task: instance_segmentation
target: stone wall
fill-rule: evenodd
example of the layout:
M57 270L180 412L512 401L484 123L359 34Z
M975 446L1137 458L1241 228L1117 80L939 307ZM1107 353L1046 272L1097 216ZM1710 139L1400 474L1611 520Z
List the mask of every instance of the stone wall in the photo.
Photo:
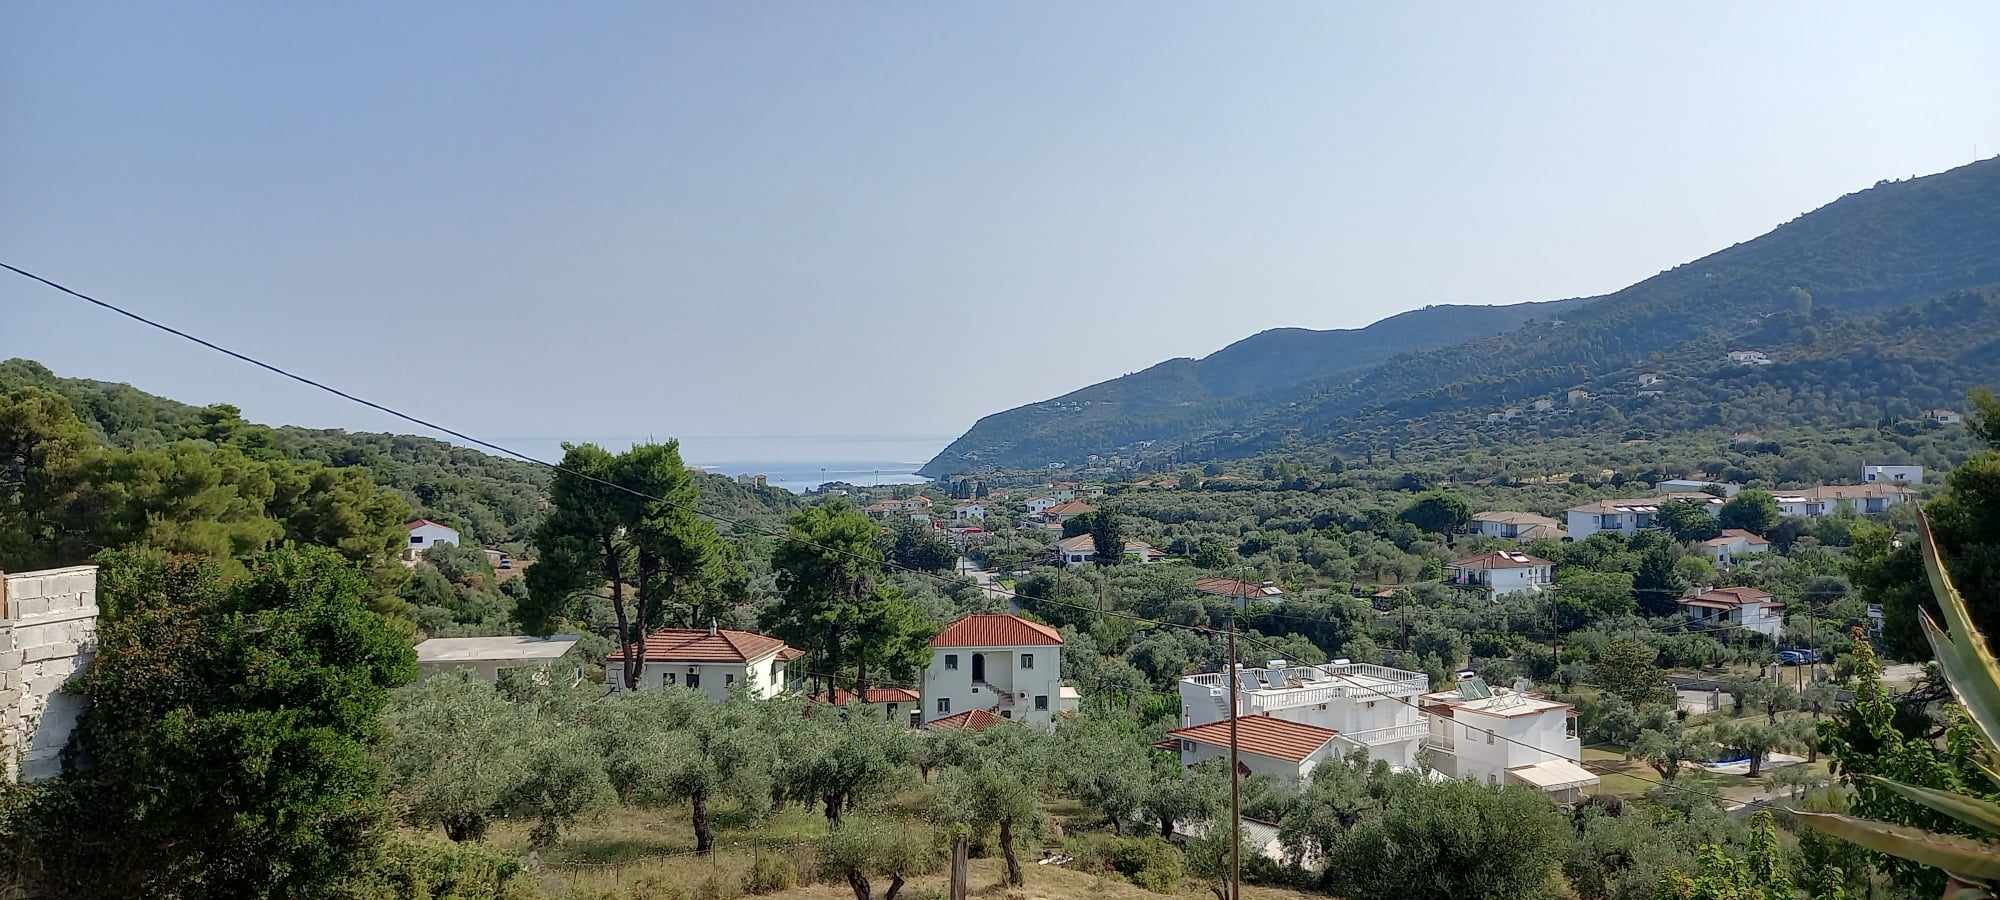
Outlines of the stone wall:
M60 753L75 726L84 701L79 694L62 690L91 663L96 651L97 569L92 565L0 576L0 752L4 752L6 779L37 780L60 772Z

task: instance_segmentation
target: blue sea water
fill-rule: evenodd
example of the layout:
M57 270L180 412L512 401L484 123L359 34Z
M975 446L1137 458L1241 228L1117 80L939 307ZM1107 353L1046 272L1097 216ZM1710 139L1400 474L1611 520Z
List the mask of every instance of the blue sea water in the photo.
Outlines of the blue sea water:
M681 436L681 456L690 465L723 475L764 474L769 485L800 493L828 482L840 481L863 486L922 483L928 480L914 472L952 440L950 435L774 435L766 436ZM617 453L647 440L665 440L669 434L640 436L510 437L497 442L545 461L560 461L563 442L591 442Z

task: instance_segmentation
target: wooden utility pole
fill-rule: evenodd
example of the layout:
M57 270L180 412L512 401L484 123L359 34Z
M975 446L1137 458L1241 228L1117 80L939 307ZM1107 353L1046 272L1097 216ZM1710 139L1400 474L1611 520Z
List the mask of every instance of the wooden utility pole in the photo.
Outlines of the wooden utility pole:
M1229 621L1228 639L1230 770L1232 845L1230 851L1231 875L1230 900L1240 900L1241 871L1240 867L1241 827L1240 792L1240 779L1238 755L1238 666L1236 640L1236 621L1233 612Z

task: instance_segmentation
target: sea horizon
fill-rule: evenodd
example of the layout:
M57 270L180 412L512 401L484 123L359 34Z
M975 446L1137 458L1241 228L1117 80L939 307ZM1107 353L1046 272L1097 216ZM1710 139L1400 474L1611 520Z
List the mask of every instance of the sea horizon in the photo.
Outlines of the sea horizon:
M682 458L688 465L721 475L765 474L768 484L800 494L827 482L843 482L863 486L924 483L931 480L915 471L951 442L954 435L816 434L812 435L694 435L678 437ZM630 436L589 435L572 437L520 436L498 438L493 442L544 461L560 462L564 443L594 443L612 452L621 452L637 444L674 438L665 434Z

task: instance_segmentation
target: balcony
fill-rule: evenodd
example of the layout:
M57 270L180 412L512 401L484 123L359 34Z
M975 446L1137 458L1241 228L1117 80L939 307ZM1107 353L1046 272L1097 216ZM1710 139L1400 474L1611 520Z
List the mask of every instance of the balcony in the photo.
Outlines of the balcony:
M1420 694L1428 688L1427 675L1370 664L1328 665L1276 669L1241 669L1237 674L1242 695L1240 714L1253 715L1331 702L1386 700ZM1210 673L1185 677L1183 681L1210 688L1211 696L1225 703L1228 673Z
M1427 722L1415 722L1359 731L1339 733L1338 739L1359 745L1373 747L1402 742L1425 737L1431 733Z

